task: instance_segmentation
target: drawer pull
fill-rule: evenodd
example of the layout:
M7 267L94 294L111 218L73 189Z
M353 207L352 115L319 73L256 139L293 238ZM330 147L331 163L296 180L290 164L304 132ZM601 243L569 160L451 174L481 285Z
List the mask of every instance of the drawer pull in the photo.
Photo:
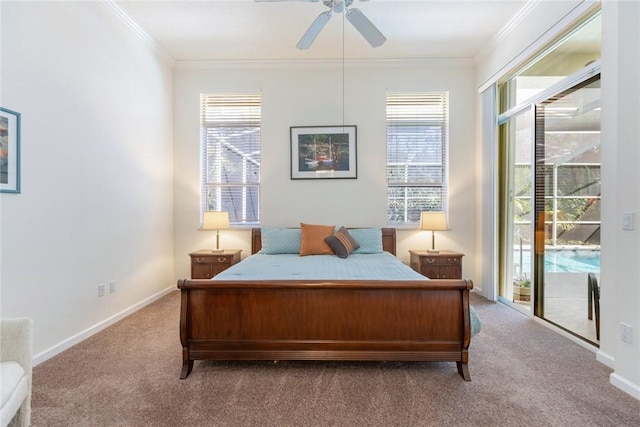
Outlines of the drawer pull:
M227 261L227 258L223 257L218 257L218 261L219 263L223 263Z
M199 263L203 263L205 262L205 258L203 257L198 257L197 259L196 257L196 262Z
M433 264L435 262L435 258L426 258L426 261L431 264Z

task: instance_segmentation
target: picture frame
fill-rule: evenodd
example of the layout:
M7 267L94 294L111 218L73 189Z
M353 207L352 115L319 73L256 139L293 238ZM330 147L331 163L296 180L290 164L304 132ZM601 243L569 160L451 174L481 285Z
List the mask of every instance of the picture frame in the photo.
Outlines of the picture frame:
M303 126L290 128L291 142L291 179L357 179L357 127L353 125L345 126Z
M0 193L20 193L20 137L21 117L20 113L0 107Z

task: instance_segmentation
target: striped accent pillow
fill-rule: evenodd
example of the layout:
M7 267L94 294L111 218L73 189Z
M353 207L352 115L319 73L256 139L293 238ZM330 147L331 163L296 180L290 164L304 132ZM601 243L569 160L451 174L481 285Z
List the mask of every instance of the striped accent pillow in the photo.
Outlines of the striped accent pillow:
M347 258L349 254L360 247L359 243L353 238L345 227L341 227L339 230L332 235L326 238L325 240L338 257L343 258Z

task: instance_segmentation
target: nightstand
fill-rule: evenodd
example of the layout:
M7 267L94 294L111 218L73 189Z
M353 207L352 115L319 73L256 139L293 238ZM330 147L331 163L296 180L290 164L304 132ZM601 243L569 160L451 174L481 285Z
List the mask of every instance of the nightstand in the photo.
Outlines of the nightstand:
M432 279L462 279L462 260L463 254L447 250L441 250L437 253L432 253L425 250L410 250L410 265L412 269L425 276Z
M241 250L230 249L219 252L213 252L210 250L199 250L189 254L191 258L191 279L209 279L233 265L241 261L240 255Z

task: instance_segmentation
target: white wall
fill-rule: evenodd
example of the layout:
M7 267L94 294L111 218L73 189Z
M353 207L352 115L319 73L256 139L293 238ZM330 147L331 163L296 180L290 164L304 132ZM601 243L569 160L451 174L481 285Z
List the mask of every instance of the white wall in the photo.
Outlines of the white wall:
M602 6L602 193L601 326L601 343L597 358L615 370L611 377L611 383L640 400L640 339L638 339L640 327L640 271L637 266L640 255L640 241L637 231L621 231L621 212L635 212L637 217L640 212L640 174L638 170L640 159L640 123L638 119L640 115L640 3L634 0L604 0ZM513 29L509 36L522 42L507 44L503 52L487 50L487 56L481 59L476 77L479 86L495 76L491 73L508 72L510 66L521 63L525 56L540 48L544 41L560 34L569 21L566 16L578 17L580 11L585 11L593 1L573 2L576 8L569 13L553 14L548 2L539 2L536 7L544 9L531 11L531 16L539 16L534 29L526 25ZM629 323L634 329L633 344L622 343L619 338L619 322ZM483 194L491 194L486 188L477 196L480 201L487 201ZM484 226L480 225L478 229L480 234ZM525 40L535 41L532 45ZM487 151L492 147L482 147Z
M297 226L301 222L353 226L384 226L386 218L386 117L385 102L386 90L450 91L450 231L437 234L437 246L463 252L467 257L463 264L463 273L466 278L475 279L473 262L475 243L474 140L475 104L474 71L470 63L465 61L347 62L345 71L344 124L357 125L358 178L354 180L290 180L290 126L321 125L338 125L343 124L342 61L320 62L316 61L276 62L269 63L178 64L175 74L175 167L176 173L175 234L176 277L189 277L189 251L210 247L214 237L212 232L197 231L199 216L199 93L260 91L262 95L262 132L261 205L262 225L277 226ZM429 244L430 234L414 230L398 231L398 256L408 263L408 250L426 248ZM249 254L249 231L223 231L221 238L223 247L243 249L243 257Z
M602 194L602 253L601 294L602 329L599 359L614 360L614 372L611 378L612 383L640 400L640 269L638 263L640 256L640 172L640 120L640 2L630 1L603 1L602 42ZM634 231L622 230L622 212L635 212L636 224ZM633 326L632 344L619 340L619 326L622 322Z
M94 331L114 316L175 285L173 278L172 217L172 63L163 61L101 2L1 2L1 57L0 105L22 113L22 194L1 194L1 308L3 317L28 316L34 319L34 354L43 359L61 350L88 332ZM116 280L117 292L98 299L97 284Z

